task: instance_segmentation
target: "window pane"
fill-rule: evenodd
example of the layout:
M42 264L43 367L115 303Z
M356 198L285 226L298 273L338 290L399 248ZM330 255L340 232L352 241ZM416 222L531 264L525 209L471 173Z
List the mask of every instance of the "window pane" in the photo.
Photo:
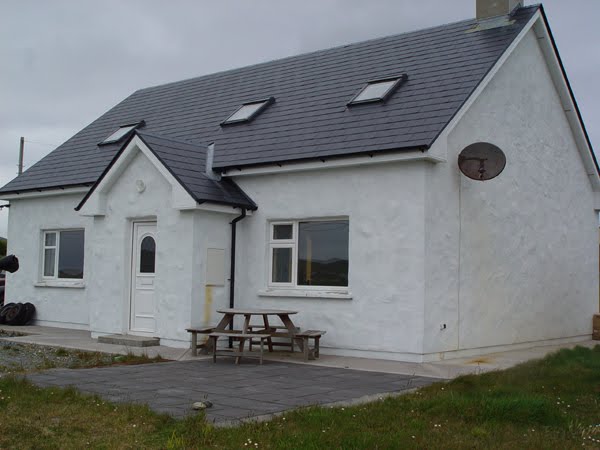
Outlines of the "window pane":
M156 247L154 238L150 236L146 236L141 242L140 253L140 273L155 273L155 259Z
M84 256L84 230L74 230L72 231L60 231L59 247L58 278L83 278Z
M45 236L45 246L55 246L56 244L56 233L46 233Z
M121 127L114 132L103 141L103 143L107 143L119 141L122 138L129 132L138 126L137 125L136 123L135 125L133 125Z
M44 270L43 275L49 277L53 277L55 268L55 249L46 249L44 252Z
M244 105L235 112L232 116L227 119L227 122L242 120L247 120L251 116L261 107L265 104L264 100L263 102L254 103L252 104Z
M289 224L285 225L274 225L273 230L273 240L289 240L293 238L293 225Z
M387 93L394 85L398 80L391 80L389 81L372 83L366 86L364 89L353 101L357 102L361 101L370 100L380 99L384 97Z
M292 268L292 248L274 248L272 258L273 256L272 275L272 282L285 283L290 283L292 280L292 276L291 272Z
M348 221L331 221L327 222L299 222L298 251L298 285L335 286L348 286L348 247L349 225Z

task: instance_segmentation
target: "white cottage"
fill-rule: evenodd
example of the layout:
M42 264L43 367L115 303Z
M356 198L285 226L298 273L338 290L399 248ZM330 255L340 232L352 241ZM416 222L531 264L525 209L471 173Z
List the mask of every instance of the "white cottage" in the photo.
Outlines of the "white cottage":
M90 330L94 337L116 333L159 337L163 345L188 346L186 328L215 322L216 309L229 306L299 310L298 325L328 330L321 344L323 353L413 361L426 361L548 342L572 342L589 338L598 302L597 208L600 180L594 155L541 6L522 7L515 0L478 0L476 19L307 54L137 91L1 189L0 197L10 201L9 251L19 256L22 270L7 277L7 299L32 302L37 306L37 324ZM457 157L465 147L478 142L492 143L505 153L507 164L500 176L482 183L461 175Z

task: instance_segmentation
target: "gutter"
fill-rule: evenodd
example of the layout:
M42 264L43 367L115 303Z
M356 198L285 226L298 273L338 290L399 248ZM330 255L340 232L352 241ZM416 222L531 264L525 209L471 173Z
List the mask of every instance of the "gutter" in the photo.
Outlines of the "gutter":
M92 183L84 183L82 184L66 185L47 187L5 191L0 192L0 199L5 200L15 200L27 198L32 198L45 197L59 195L66 195L82 193L87 193Z
M321 165L327 163L331 163L358 158L372 158L382 156L396 155L414 151L419 151L423 153L429 149L434 141L429 143L416 146L392 148L381 150L377 150L359 151L351 153L339 155L332 155L316 156L282 160L280 161L266 161L250 163L215 166L213 170L217 171L224 175L234 171L236 176L240 172L265 169L280 169L284 167L291 167L302 164L314 164Z

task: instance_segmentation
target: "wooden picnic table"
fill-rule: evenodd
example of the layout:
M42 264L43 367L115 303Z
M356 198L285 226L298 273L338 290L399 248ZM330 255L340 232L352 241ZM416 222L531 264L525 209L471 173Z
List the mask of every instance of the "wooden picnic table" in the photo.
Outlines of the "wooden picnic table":
M233 322L236 315L240 316L244 316L244 320L241 332L242 335L249 334L250 322L252 316L261 316L266 332L270 329L269 316L277 316L286 328L292 340L297 332L297 328L293 323L289 316L299 313L298 311L288 310L264 309L230 308L217 310L217 312L223 314L223 317L214 329L214 332L226 331ZM245 340L241 339L239 345L239 353L243 353L244 344ZM268 349L271 353L273 350L272 339L267 340ZM297 344L302 352L304 349L303 342L298 340Z
M306 330L302 332L293 323L289 316L299 313L297 311L289 310L261 309L241 309L230 308L217 310L224 315L217 326L208 326L185 329L192 334L191 343L192 356L196 356L198 347L197 340L197 334L207 334L209 339L205 344L201 344L209 353L213 352L213 361L217 355L217 340L221 337L228 337L231 341L235 340L239 341L239 350L230 352L230 356L236 356L236 363L239 363L241 356L250 356L244 353L244 344L247 339L250 344L250 352L252 348L253 339L257 340L260 345L260 360L262 365L263 345L264 341L267 341L269 352L273 351L272 337L283 337L290 338L290 345L293 353L295 343L304 354L305 361L319 357L319 339L327 332L322 330ZM243 329L233 330L233 323L236 315L244 315ZM269 316L278 316L284 326L274 326L269 323ZM261 316L263 320L263 326L256 324L250 324L251 316ZM314 343L314 347L310 350L309 343L311 339ZM282 333L276 330L287 330Z
M236 315L244 315L244 321L242 331L245 334L249 332L250 321L252 316L262 316L265 331L270 329L269 316L278 316L281 321L288 331L291 338L295 336L297 329L293 323L289 316L299 313L298 311L288 310L262 309L245 309L230 308L218 310L216 311L224 315L219 324L215 327L215 331L225 330L233 321ZM269 351L273 352L271 340L269 340L268 345Z

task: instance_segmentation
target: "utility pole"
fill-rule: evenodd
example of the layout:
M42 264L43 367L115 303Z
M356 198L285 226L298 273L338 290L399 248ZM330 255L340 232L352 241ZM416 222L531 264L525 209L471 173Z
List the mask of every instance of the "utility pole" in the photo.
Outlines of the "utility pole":
M21 175L23 171L23 164L24 150L24 146L25 138L21 136L20 141L19 159L18 166L18 175Z

